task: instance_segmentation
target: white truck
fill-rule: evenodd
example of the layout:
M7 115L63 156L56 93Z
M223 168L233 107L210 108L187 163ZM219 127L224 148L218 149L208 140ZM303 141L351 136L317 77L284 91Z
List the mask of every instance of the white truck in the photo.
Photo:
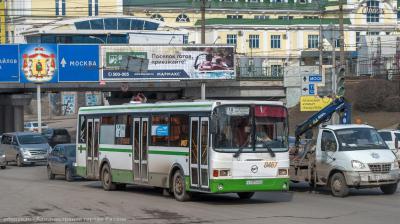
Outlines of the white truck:
M291 151L289 176L293 182L304 181L309 182L311 187L324 186L329 188L333 196L344 197L348 195L350 188L369 188L378 187L386 194L395 194L400 176L399 162L392 150L390 150L385 142L374 128L368 125L342 124L338 125L323 125L319 127L317 136L301 147L297 144L296 148ZM308 131L312 130L329 119L335 111L341 115L341 123L348 123L350 120L350 107L341 97L322 110L318 112L297 127L296 132L296 143L300 142L300 136Z

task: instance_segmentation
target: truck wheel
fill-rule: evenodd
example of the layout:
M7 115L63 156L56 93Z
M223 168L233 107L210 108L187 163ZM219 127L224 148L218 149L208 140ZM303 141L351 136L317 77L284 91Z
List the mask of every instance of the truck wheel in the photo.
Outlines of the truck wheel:
M253 197L255 193L253 192L239 192L241 193L237 193L240 199L249 199Z
M49 180L54 180L55 179L55 175L53 174L51 169L50 166L47 166L47 175Z
M185 181L184 175L183 175L181 170L177 170L174 175L173 180L173 191L175 199L182 202L188 201L191 199L191 195L189 191L188 193L186 190Z
M101 176L103 189L107 191L112 191L116 189L116 184L112 182L112 177L110 169L108 165L104 165L102 169Z
M394 194L397 190L398 184L396 183L393 184L383 185L380 186L381 191L385 194L389 195Z
M70 182L74 180L71 169L68 167L67 167L65 171L65 177L66 181Z
M21 156L19 155L17 155L16 162L18 167L23 167L23 165L24 165L22 160L23 160Z
M329 182L332 195L336 197L344 197L348 196L349 192L349 188L346 182L344 175L341 173L336 173L332 175Z

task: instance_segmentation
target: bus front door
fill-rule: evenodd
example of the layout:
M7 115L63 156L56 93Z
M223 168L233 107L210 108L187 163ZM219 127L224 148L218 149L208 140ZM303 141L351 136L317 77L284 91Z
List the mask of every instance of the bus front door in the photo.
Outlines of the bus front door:
M148 118L134 118L133 129L133 158L132 156L133 162L133 172L134 182L148 183L148 137L149 139L148 130Z
M99 119L88 119L87 124L87 141L86 145L87 151L87 178L90 179L98 179L99 177L99 133L100 123Z
M209 119L206 117L191 117L190 146L190 173L191 187L205 190L209 189L209 157L208 153L209 147Z

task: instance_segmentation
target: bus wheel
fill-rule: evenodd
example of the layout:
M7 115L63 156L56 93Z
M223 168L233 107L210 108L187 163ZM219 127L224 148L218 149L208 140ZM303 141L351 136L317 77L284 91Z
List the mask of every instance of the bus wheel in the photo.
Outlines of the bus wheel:
M398 184L396 183L392 184L384 185L380 186L380 188L383 193L388 195L393 194L397 191Z
M341 173L336 173L332 175L329 182L330 182L330 187L332 195L336 197L344 197L348 196L349 192L349 188L347 185L344 175Z
M104 165L102 169L101 176L103 189L107 191L111 191L116 189L116 184L112 182L112 178L110 169L108 165Z
M173 192L175 199L182 202L187 201L189 201L191 198L191 193L186 191L185 180L184 175L183 175L181 170L177 170L174 175L173 180Z
M241 193L237 193L240 199L249 199L253 197L255 193L253 192L239 192Z

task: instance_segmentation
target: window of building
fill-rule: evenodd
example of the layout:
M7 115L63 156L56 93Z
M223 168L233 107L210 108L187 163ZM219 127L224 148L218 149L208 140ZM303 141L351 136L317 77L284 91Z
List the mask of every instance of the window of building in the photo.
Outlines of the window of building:
M237 43L237 35L235 34L228 34L227 37L227 44L229 44L236 45Z
M164 21L164 17L159 14L154 14L150 17L153 19L160 21Z
M367 10L368 10L366 15L366 19L368 23L374 23L379 22L379 15L380 17L379 8L379 1L367 1Z
M358 46L360 42L360 32L356 32L356 46Z
M254 19L260 20L264 20L269 19L269 16L263 15L256 15L255 14Z
M339 48L340 46L340 39L336 39L335 42L335 48Z
M271 48L281 48L281 35L271 35Z
M319 36L317 35L308 35L308 48L318 48L319 44Z
M125 115L120 115L116 117L115 132L115 141L117 145L130 145L131 143L130 138L131 140L131 136L132 122L131 116Z
M227 19L243 19L243 15L227 15Z
M285 20L291 20L295 17L291 16L278 16L278 19Z
M249 48L257 48L261 47L259 45L259 35L249 35Z
M92 8L92 0L88 0L88 15L91 16L93 15Z
M115 117L111 117L111 116L109 117L103 117L101 118L100 135L100 144L114 144L115 142Z
M169 146L180 147L187 147L189 144L189 117L186 115L171 115L170 120L171 124L170 125L170 129Z
M61 0L62 2L61 1L62 8L61 15L64 16L66 15L66 0Z
M304 19L317 19L320 17L316 16L303 16Z
M370 31L365 34L368 36L379 36L379 32L375 31Z
M178 15L177 19L176 17L176 22L182 23L189 22L190 22L190 21L189 17L185 14L181 13L183 14Z
M98 0L95 0L95 16L98 16L99 14L99 7Z
M283 70L281 65L271 65L271 76L274 77L282 77L283 75Z
M169 116L167 115L157 115L152 117L151 134L151 144L155 146L168 146L169 134Z
M298 2L302 4L308 3L307 2L307 0L299 0Z
M189 42L189 36L187 35L183 35L183 42L184 44L188 44Z

